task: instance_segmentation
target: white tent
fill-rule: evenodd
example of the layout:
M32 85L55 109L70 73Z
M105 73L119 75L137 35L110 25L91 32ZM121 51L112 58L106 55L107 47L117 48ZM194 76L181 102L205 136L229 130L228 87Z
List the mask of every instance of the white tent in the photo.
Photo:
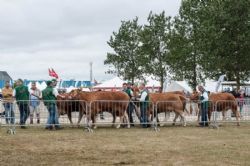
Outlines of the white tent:
M204 87L206 91L215 92L216 91L217 81L210 80L206 80L205 83ZM220 92L220 87L219 90Z
M169 85L167 86L166 91L167 92L178 91L182 91L191 92L192 90L189 85L188 85L186 81L171 81Z
M160 82L156 80L152 79L152 78L150 75L148 78L147 76L146 82L146 86L149 87L160 87Z
M110 80L108 80L99 85L92 87L95 89L113 89L122 88L122 84L125 82L128 82L118 77L116 77ZM149 76L148 78L147 76L146 83L146 87L152 87L150 88L154 87L155 88L160 87L160 82L153 79ZM137 80L135 81L137 82L141 82L143 81Z
M126 81L124 81L120 78L119 77L115 77L115 78L106 81L101 84L97 85L92 88L97 89L107 89L118 88L122 88L122 84Z
M41 84L40 83L38 87L40 90L44 90L47 86L47 85L44 80Z

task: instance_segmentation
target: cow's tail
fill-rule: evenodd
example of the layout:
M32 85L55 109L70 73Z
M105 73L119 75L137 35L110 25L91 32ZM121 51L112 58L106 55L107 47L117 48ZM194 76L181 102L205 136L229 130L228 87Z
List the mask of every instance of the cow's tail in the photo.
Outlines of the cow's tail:
M182 101L183 107L183 112L186 112L189 116L190 114L191 113L187 110L186 106L187 102L187 100L184 96L180 95L179 96L180 100Z

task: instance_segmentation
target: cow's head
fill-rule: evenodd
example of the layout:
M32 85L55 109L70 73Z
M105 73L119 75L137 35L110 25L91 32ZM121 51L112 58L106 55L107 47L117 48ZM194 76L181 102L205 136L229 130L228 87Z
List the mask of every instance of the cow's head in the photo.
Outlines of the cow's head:
M188 97L190 100L196 102L194 101L199 101L199 98L200 94L196 91L193 92L193 93L188 96Z
M83 91L80 89L75 89L73 90L69 93L69 94L71 98L75 100L79 100L80 96L79 98L81 92Z

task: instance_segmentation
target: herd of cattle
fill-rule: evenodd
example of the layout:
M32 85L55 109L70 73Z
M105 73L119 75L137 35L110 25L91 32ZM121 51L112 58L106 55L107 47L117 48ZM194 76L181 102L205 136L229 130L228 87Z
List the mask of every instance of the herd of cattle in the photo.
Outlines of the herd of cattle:
M78 110L79 114L77 125L80 125L81 119L85 114L88 122L92 122L94 128L96 128L96 123L97 115L102 112L108 112L112 114L113 118L112 122L114 126L117 116L120 120L116 127L119 128L124 121L129 129L130 125L128 118L127 109L129 102L133 102L135 112L140 120L140 106L139 102L135 101L131 101L129 97L126 93L122 91L114 92L105 91L85 92L78 89L70 91L70 93L61 94L64 98L57 97L57 105L59 114L62 115L67 114L70 122L73 125L71 113ZM174 125L180 115L183 126L186 126L186 120L185 115L191 113L192 113L192 109L186 110L186 102L195 102L199 104L198 99L199 95L198 93L187 96L181 91L174 91L176 92L154 93L149 93L149 100L147 112L148 122L150 123L156 118L159 122L157 114L161 113L165 113L165 119L167 120L170 114L170 112L174 112L175 116L173 123ZM237 109L237 103L236 99L232 94L228 93L210 93L209 98L208 117L210 122L212 113L215 110L221 112L224 118L226 110L232 110L236 117L237 125L239 125L239 121L240 115ZM198 122L200 116L198 112Z

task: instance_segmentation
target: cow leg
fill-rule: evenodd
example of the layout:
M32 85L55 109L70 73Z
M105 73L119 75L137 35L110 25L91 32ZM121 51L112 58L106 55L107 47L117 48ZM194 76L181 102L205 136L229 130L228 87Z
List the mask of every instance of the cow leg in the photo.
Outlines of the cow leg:
M83 111L81 109L79 112L78 123L77 121L77 126L80 127L80 123L83 116Z
M165 112L165 117L163 123L159 125L162 127L166 124L164 123L168 123L167 122L170 117L170 112L168 111Z
M178 117L179 117L179 113L175 112L175 116L173 120L173 124L172 125L174 126ZM182 121L182 118L181 119Z
M222 118L223 116L222 120L225 121L226 120L225 111L223 109L222 114Z
M185 117L184 112L182 112L178 115L180 115L182 120L183 126L186 126L186 121Z
M140 116L140 111L139 107L137 107L134 103L134 107L136 115L140 121L141 114Z
M97 129L96 121L97 117L98 116L94 114L92 115L93 127L95 129Z
M72 117L72 113L71 115L72 112L71 111L67 111L67 115L70 122L71 126L73 126Z
M125 110L123 113L119 112L119 115L120 119L118 125L117 124L116 128L120 128L121 124L125 121L123 120L127 121L127 125L128 123L127 127L130 128L130 123L128 117L128 115L126 109Z
M232 109L232 111L235 115L236 116L237 126L240 126L240 122L239 124L240 118L240 114L238 110L237 111L237 107L236 105L236 109Z
M198 117L197 119L198 125L200 123L201 119L201 112L199 108L197 110Z
M235 114L236 116L237 126L240 126L240 122L239 124L240 119L240 115L239 111L236 111Z
M211 122L211 118L212 112L209 108L208 113L208 118L209 122ZM214 111L214 113L215 113L215 112Z
M116 112L112 112L112 118L113 116L112 125L111 127L115 127L116 117Z
M130 128L130 124L129 115L128 117L127 111L125 111L122 117L124 120L124 117L126 122L127 120L127 128Z

